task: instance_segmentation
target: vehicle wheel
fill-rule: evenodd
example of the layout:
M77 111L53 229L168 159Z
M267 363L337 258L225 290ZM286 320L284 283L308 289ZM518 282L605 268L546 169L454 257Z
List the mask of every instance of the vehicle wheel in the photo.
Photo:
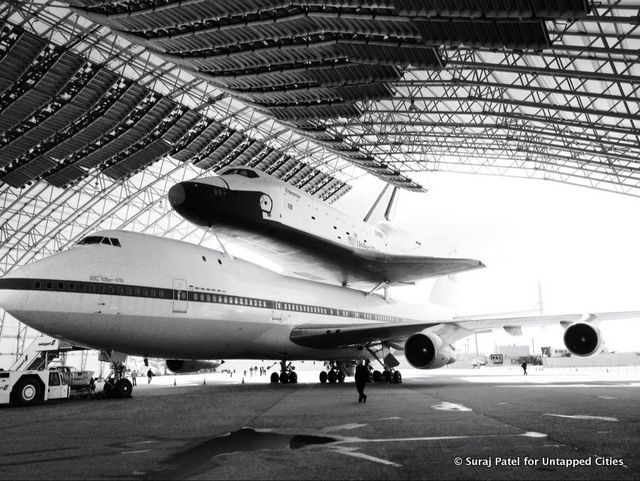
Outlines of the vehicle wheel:
M382 373L378 370L374 370L372 378L374 383L378 383L382 381Z
M42 388L36 380L27 378L28 379L21 379L14 388L13 393L14 402L19 405L25 406L37 404L42 400Z
M271 374L270 378L270 382L273 383L278 383L279 381L279 377L278 373L275 373L275 372Z
M120 398L127 398L131 397L132 391L132 386L131 382L127 379L120 379L116 384L115 388L117 397Z
M345 380L345 376L344 372L340 371L339 371L337 375L337 379L339 383L343 383Z
M297 382L297 375L295 372L291 372L289 375L289 383L296 384Z
M328 378L328 375L326 371L321 371L319 375L319 379L321 383L326 383Z
M389 371L384 371L382 374L382 379L381 377L382 382L389 383L391 382L391 376Z
M330 370L328 374L328 379L329 383L336 383L337 379L337 375L335 371L334 370Z
M401 384L402 382L402 376L400 372L401 371L395 371L393 374L393 382L397 384Z
M286 384L289 383L290 378L289 374L285 373L281 373L280 376L280 381L282 384Z

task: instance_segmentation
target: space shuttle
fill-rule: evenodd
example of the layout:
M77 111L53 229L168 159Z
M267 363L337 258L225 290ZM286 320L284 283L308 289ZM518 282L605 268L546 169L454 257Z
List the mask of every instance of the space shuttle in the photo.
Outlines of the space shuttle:
M420 279L458 273L484 267L481 261L470 259L434 257L427 255L425 243L414 233L387 220L372 224L350 216L299 189L256 169L245 167L233 167L222 171L221 175L182 182L170 188L168 198L171 206L179 215L200 226L211 229L224 240L230 240L236 244L266 252L274 261L284 266L289 275L366 290L378 287L413 283Z

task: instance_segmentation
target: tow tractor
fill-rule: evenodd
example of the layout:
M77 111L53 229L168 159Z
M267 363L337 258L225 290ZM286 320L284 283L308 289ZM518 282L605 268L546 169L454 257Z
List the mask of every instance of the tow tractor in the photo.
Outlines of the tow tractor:
M56 359L63 353L79 349L68 343L49 337L43 336L35 339L29 347L16 361L8 371L0 370L0 404L25 405L31 405L54 399L64 399L77 396L92 396L90 385L93 371L79 371L66 367L48 369L49 364Z

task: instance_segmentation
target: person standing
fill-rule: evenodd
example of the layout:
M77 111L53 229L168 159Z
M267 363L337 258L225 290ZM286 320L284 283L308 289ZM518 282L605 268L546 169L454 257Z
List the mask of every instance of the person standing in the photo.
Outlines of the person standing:
M365 385L369 378L369 374L367 366L364 362L360 362L356 367L355 374L355 381L357 390L359 394L359 398L358 402L365 403L367 398L364 392ZM366 362L368 365L368 360Z
M147 373L148 379L148 383L152 383L151 382L153 376L153 372L151 368L150 368Z
M131 373L132 385L133 386L137 386L137 370L134 369Z
M523 375L528 375L527 370L527 363L525 362L523 362L521 366L523 370Z

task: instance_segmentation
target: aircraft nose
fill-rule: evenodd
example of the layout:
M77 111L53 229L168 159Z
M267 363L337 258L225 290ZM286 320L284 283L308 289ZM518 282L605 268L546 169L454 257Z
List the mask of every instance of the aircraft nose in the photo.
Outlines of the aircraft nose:
M178 207L184 203L186 197L186 193L182 183L179 183L170 188L168 196L170 204L174 208Z
M29 277L25 269L21 268L13 270L9 273L0 279L0 307L10 312L17 309L23 308L26 300L26 295L29 285Z
M208 226L218 220L220 215L223 215L229 208L228 204L230 191L228 186L224 180L218 177L203 179L186 181L179 183L170 188L168 195L168 199L171 206L178 214L190 221L203 226Z

